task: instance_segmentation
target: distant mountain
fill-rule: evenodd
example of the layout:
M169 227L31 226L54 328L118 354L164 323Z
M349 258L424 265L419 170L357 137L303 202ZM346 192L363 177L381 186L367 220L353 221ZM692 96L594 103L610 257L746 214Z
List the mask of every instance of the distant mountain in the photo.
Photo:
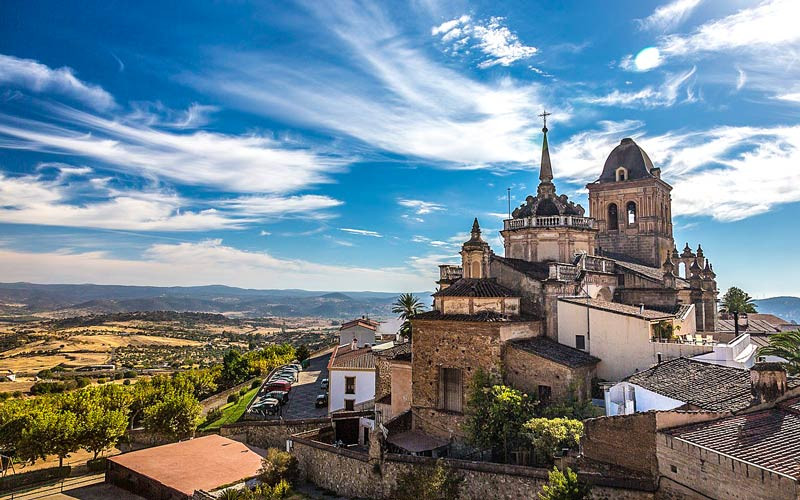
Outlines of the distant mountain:
M225 313L231 315L248 317L271 316L314 316L330 318L345 319L366 314L373 316L391 316L391 304L400 293L362 291L358 292L314 291L295 289L282 290L276 289L257 290L215 285L188 287L160 287L82 284L60 284L0 283L0 314L24 315L42 313L54 313L62 317L74 315L120 313L140 311L163 311ZM414 292L424 302L429 304L431 292Z
M781 296L763 299L753 300L759 313L772 314L784 319L800 324L800 297Z

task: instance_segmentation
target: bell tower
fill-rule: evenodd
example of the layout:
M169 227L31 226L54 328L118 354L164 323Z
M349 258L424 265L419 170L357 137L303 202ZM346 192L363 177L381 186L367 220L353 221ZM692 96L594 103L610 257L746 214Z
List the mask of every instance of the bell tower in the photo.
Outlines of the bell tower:
M674 245L671 217L671 186L662 180L659 168L654 167L646 152L630 138L625 138L611 153L606 161L601 175L598 180L588 185L590 214L597 222L598 233L596 239L598 254L621 259L630 259L652 267L660 268L673 251Z

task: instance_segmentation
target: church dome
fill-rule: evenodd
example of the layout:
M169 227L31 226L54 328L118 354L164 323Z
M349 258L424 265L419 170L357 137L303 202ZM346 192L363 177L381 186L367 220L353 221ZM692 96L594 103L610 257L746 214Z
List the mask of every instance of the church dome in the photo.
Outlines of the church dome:
M624 167L626 171L625 180L632 180L655 177L651 172L654 167L647 153L630 138L624 138L619 145L612 150L606 161L601 175L597 182L613 182L617 181L617 171L620 167Z

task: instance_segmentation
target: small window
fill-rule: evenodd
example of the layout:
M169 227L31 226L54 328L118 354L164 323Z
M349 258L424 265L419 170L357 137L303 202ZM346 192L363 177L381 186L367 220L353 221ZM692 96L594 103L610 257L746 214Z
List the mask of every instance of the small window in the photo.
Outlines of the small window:
M628 202L626 209L627 211L627 221L629 225L632 225L636 223L636 204L633 202Z
M616 203L611 203L608 207L608 219L607 217L608 225L608 230L618 230L618 209Z
M677 466L673 465L670 465L670 469L672 473L677 473L678 471Z
M345 406L344 410L349 411L354 411L354 407L355 401L354 399L346 399L344 400Z
M551 398L551 387L544 385L538 385L538 398L541 403L545 404L549 402Z
M345 394L355 394L356 378L354 377L345 377Z
M616 171L616 182L628 180L627 179L627 171L624 167L620 166Z
M580 350L584 350L586 349L585 342L585 336L583 335L576 335L575 338L575 342L576 348Z
M462 381L462 370L454 368L442 368L440 372L440 408L447 411L462 413L462 400L463 396Z

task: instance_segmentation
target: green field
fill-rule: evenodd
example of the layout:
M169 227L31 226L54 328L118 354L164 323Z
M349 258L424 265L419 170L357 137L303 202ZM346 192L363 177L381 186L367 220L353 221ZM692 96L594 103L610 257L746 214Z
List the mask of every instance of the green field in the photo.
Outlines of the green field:
M222 407L222 416L213 422L199 428L198 430L203 431L217 430L223 425L233 423L239 420L244 413L247 407L257 394L260 387L250 390L235 403L228 403Z

